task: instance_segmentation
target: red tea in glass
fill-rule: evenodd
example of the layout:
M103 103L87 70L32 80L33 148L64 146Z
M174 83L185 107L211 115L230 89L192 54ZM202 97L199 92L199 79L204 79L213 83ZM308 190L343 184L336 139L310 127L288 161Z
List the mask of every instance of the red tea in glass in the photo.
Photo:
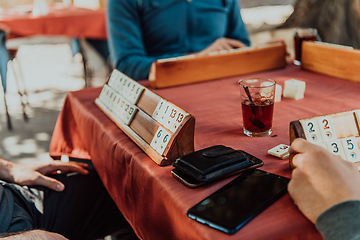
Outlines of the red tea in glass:
M243 130L245 135L253 137L264 136L270 135L272 131L273 114L275 90L276 83L273 79L257 78L253 78L251 79L243 79L239 81L241 97L241 101L243 120Z
M272 124L273 120L273 114L274 102L269 100L262 101L260 100L254 99L253 101L254 105L252 107L252 103L248 100L243 101L242 103L243 125L246 130L256 133L266 132L270 130L271 131ZM254 114L253 111L255 112L255 115L257 119L261 121L264 125L260 124L262 123L258 124L253 120L251 121L252 118Z
M307 28L305 29L296 29L294 37L295 58L294 63L295 65L299 65L301 64L301 60L302 42L305 41L314 41L316 40L317 30L312 28Z

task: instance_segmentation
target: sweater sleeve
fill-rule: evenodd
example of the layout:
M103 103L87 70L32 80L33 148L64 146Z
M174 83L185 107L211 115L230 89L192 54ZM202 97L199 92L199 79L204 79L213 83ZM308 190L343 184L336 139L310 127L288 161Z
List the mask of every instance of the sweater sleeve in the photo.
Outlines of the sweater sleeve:
M138 10L137 1L133 0L109 0L107 6L107 29L109 41L110 56L115 68L119 70L135 80L140 80L147 79L150 71L151 64L158 59L179 56L182 54L172 54L161 56L152 57L147 55L143 41L143 37L141 27L141 16Z
M232 0L234 1L229 1L231 5L230 8L229 17L229 21L228 30L226 36L227 37L232 39L236 39L240 41L248 46L250 46L250 42L248 32L241 16L240 11L241 7L239 1L237 0Z
M336 240L340 239L353 240L360 240L360 201L356 200L351 201L346 201L333 206L325 211L317 218L316 222L316 226L323 236L325 240Z

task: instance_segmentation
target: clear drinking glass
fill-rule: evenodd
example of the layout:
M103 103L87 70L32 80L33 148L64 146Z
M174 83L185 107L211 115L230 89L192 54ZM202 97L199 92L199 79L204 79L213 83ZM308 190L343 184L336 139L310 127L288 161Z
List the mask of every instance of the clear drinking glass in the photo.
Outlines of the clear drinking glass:
M296 65L300 65L301 63L301 56L302 42L305 41L315 41L317 37L318 34L317 29L313 28L297 28L299 29L295 29L294 40L295 55L294 64Z
M243 130L245 135L253 137L270 135L272 131L273 116L274 102L276 82L272 79L260 78L253 78L249 79L243 79L239 81L240 89L242 111L243 121Z

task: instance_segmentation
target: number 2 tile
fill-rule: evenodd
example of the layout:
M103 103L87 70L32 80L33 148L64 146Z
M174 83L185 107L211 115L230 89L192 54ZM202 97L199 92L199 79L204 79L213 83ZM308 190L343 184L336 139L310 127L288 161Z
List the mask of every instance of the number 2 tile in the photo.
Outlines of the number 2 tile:
M308 141L315 144L319 144L323 142L322 139L320 131L316 119L313 119L309 120L300 120L300 122L303 128L307 141Z
M331 116L322 116L324 117L319 117L316 119L318 124L322 139L324 142L333 140L337 139L336 133L334 129L333 122Z

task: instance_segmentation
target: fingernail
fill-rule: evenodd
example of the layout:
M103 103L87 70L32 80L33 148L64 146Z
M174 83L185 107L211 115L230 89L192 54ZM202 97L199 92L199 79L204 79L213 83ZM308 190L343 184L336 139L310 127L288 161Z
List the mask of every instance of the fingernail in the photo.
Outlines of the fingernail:
M58 191L62 191L64 188L64 186L60 184L57 184L56 187L57 192Z

